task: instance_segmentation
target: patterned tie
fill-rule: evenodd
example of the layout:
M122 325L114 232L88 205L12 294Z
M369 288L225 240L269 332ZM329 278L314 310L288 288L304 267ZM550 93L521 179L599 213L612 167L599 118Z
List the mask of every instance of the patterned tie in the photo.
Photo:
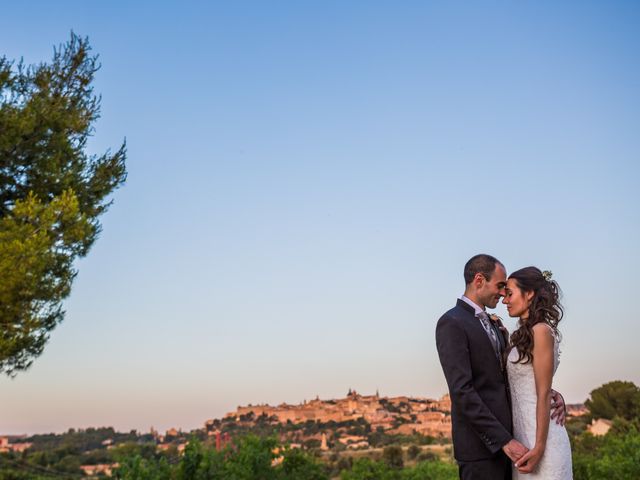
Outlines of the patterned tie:
M491 320L486 312L482 311L476 315L480 320L486 332L490 339L495 352L498 358L500 358L500 354L501 346L497 336L496 332L491 323Z

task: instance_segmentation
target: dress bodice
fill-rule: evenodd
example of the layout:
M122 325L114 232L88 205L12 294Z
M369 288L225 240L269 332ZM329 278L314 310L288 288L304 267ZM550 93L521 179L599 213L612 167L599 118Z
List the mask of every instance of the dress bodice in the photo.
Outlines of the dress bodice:
M532 363L515 363L519 356L516 348L512 348L509 353L507 361L507 369L511 392L513 401L523 401L527 403L531 402L535 405L537 399L535 385L535 380ZM560 350L559 349L559 337L554 331L554 363L553 374L555 374L559 365Z

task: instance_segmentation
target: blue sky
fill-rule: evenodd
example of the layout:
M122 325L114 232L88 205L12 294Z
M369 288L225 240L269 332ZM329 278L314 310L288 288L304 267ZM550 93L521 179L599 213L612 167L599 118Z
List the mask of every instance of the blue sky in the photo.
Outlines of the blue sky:
M1 380L0 433L63 431L70 427L112 425L121 430L178 427L190 430L243 404L276 403L343 396L350 387L365 393L439 397L447 391L434 348L435 321L463 291L462 266L477 252L494 253L511 270L531 264L553 271L565 294L562 358L554 384L572 402L584 401L591 389L616 378L640 384L637 315L634 309L640 245L639 185L640 65L638 59L640 10L635 2L285 2L67 2L5 5L0 36L0 54L34 63L50 60L53 46L67 40L71 30L88 37L102 64L94 85L102 97L102 114L89 148L97 154L127 139L129 180L103 219L103 233L87 258L81 261L64 322L54 331L46 351L26 373Z

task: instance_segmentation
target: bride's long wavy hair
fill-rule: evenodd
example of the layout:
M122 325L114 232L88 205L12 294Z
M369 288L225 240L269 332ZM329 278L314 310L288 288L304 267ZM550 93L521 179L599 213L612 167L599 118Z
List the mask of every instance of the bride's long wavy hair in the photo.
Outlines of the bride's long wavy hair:
M563 316L564 312L563 308L559 301L561 293L558 283L554 280L546 277L540 269L531 266L523 268L512 273L509 278L514 279L518 287L524 292L530 292L534 293L529 309L528 318L519 320L519 328L512 333L510 338L511 348L516 348L519 356L515 363L528 363L532 361L533 339L532 327L539 323L545 323L551 327L555 334L559 336L557 327Z

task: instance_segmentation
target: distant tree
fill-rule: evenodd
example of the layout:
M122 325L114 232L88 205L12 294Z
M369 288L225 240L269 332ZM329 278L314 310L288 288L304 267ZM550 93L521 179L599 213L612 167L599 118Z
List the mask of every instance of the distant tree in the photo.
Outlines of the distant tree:
M585 403L591 414L595 418L612 419L617 416L621 417L627 420L631 420L640 416L640 389L633 382L623 381L612 381L601 386L591 392L590 397Z
M15 458L9 454L2 454L0 457L0 480L49 480L54 477L51 473L47 473L41 466L30 466L23 461ZM63 478L67 475L61 472L57 478Z
M184 453L178 468L178 480L196 480L204 457L202 445L196 438L192 437L185 447Z
M113 459L112 454L112 450L102 449L95 449L89 452L82 455L81 460L82 465L93 465L100 464L111 463Z
M383 453L383 459L386 464L393 468L401 469L404 466L403 451L401 447L397 445L391 445L384 448Z
M321 464L304 452L299 449L289 449L284 452L282 463L280 467L279 478L283 480L327 480L327 476Z
M349 435L355 435L360 436L365 435L370 432L370 427L368 428L364 425L356 425L356 426L349 428L346 433Z
M611 428L611 429L608 431L614 435L622 436L631 433L635 432L636 433L640 432L640 417L637 417L631 420L627 420L621 417L614 417Z
M347 469L351 469L353 465L353 458L351 457L340 457L337 463L337 467L338 471L347 470Z
M70 40L54 51L52 62L25 67L21 61L16 65L5 57L0 58L0 373L11 375L28 368L42 352L52 329L63 320L62 301L69 295L76 272L73 266L76 259L85 256L99 235L100 229L99 217L110 206L109 195L124 182L126 175L125 164L126 148L123 143L114 154L109 151L99 156L87 153L86 146L100 111L100 98L93 93L92 79L99 68L96 56L91 55L89 41L72 34Z
M410 445L407 451L407 457L412 460L413 460L420 454L421 450L417 445Z
M432 436L426 435L418 435L415 437L421 445L431 445L437 442L436 438ZM447 440L445 443L449 443L447 439L444 440Z
M56 470L63 471L74 474L80 474L81 472L80 468L81 463L80 458L74 455L66 455L58 462L56 466Z
M158 461L147 460L139 456L134 456L125 458L120 462L119 467L114 470L113 477L117 480L170 480L172 477L171 472L171 468L167 460L163 458Z
M587 428L590 423L589 415L583 415L581 416L567 418L565 426L570 436L577 436L584 432Z
M385 433L383 429L381 432L379 428L376 432L373 432L368 435L368 441L371 446L376 447L382 447L390 444L394 441L394 437L390 436Z
M431 451L424 451L426 452L421 452L417 457L418 461L422 462L439 460L439 458L437 454Z
M321 445L321 441L317 439L313 438L304 441L303 444L306 449L316 449L320 447Z
M157 458L156 449L156 445L153 443L148 443L126 442L117 445L110 450L112 457L117 461L121 461L127 458L132 458L138 456L143 459L152 460Z

